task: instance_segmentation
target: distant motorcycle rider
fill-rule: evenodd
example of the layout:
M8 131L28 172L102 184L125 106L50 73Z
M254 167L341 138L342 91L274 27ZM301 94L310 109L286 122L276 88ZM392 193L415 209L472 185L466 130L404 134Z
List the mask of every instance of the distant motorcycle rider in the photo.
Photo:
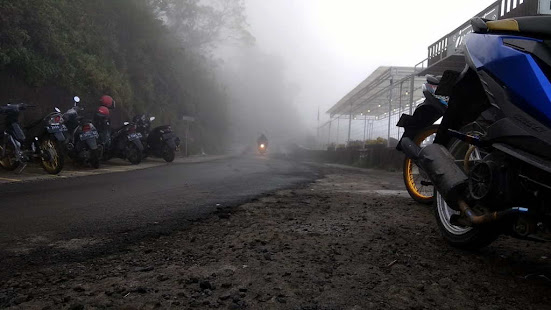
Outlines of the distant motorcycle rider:
M262 135L257 139L257 144L260 148L261 145L264 145L266 149L268 145L268 140L266 136L264 134L260 134Z

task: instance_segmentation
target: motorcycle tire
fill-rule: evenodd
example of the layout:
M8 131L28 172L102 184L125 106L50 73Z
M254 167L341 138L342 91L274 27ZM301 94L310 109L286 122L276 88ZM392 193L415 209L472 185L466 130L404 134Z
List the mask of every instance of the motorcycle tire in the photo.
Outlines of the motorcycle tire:
M428 205L432 205L434 201L434 187L431 185L426 185L426 183L430 183L430 180L420 168L409 158L405 156L403 163L403 180L407 191L411 198L417 202ZM437 133L438 125L432 125L420 131L414 139L414 143L419 145L429 137Z
M444 239L451 245L458 248L469 250L475 250L486 246L492 242L500 235L501 231L497 225L487 225L480 227L464 227L456 226L450 223L450 218L452 214L459 214L459 211L454 210L449 207L440 194L435 191L434 208L434 212L439 229ZM468 169L470 162L484 158L479 151L469 151L473 146L457 139L452 139L448 146L450 152L463 170ZM460 131L472 134L477 134L473 130L472 126L468 125Z
M129 161L131 164L136 165L140 163L142 158L141 152L137 146L133 143L130 142L127 146L126 151L126 157Z
M40 162L42 167L47 173L56 175L60 173L64 166L64 158L61 146L59 144L55 138L47 138L40 141L39 147L42 152L49 153L49 160L42 157Z
M6 152L4 157L0 159L0 166L4 169L8 171L12 171L16 170L19 166L20 162L16 161L15 156L15 151L12 144L8 144L6 148ZM0 155L2 152L2 146L0 146Z
M102 148L101 159L102 161L106 161L110 160L113 156L112 157L112 153L108 147L105 146L107 145L102 144Z
M175 158L175 150L171 148L170 147L169 145L165 143L162 148L162 158L167 162L173 162Z
M99 148L96 150L92 151L92 155L90 159L90 164L92 168L97 169L100 167L100 161L102 154L101 150Z

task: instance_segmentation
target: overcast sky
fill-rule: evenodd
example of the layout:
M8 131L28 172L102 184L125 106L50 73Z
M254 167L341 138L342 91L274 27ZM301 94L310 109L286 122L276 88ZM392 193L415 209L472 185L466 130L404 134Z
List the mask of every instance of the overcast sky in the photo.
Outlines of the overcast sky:
M323 113L363 80L380 65L413 66L427 57L427 47L490 5L495 0L384 0L380 1L370 0L246 0L248 18L251 32L255 36L258 46L267 53L277 55L284 60L285 70L290 82L299 85L300 93L295 105L309 127L315 129L318 105Z

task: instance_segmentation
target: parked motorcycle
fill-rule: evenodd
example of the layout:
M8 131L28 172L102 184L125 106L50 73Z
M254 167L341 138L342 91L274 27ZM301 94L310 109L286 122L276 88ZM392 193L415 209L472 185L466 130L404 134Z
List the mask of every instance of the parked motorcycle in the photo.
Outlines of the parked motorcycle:
M434 140L438 127L435 122L442 117L446 110L449 98L446 96L436 95L437 88L441 77L427 75L427 81L423 86L424 102L417 106L413 114L414 115L402 114L397 124L398 127L404 127L404 131L402 138L407 137L413 140L415 144L423 147L429 144ZM426 204L432 204L434 199L434 189L430 180L424 170L419 168L412 159L406 156L403 163L403 177L404 183L409 194L415 201ZM401 150L399 142L396 149Z
M449 104L439 128L434 143L422 148L406 137L402 139L401 146L405 153L426 172L437 191L435 202L435 216L442 235L451 245L464 248L479 248L492 242L499 234L506 233L523 239L550 240L551 212L549 205L551 198L551 92L550 72L551 66L551 50L548 42L540 39L551 37L551 16L536 16L532 17L521 17L510 20L489 21L478 18L472 20L474 33L467 35L465 53L467 66L456 81L452 83Z
M97 109L94 115L93 122L97 129L99 134L99 142L103 147L104 150L102 158L104 160L108 160L112 157L110 152L112 141L112 132L110 120L110 110L115 109L115 100L109 96L105 95L100 98L100 105Z
M139 164L142 159L142 154L144 147L141 141L142 135L136 131L136 125L133 123L125 122L123 126L116 130L111 129L110 116L110 110L115 109L115 100L111 97L107 95L103 95L100 99L100 106L98 107L94 116L94 123L97 127L99 131L99 140L103 148L103 160L108 160L114 157L116 157L129 160L132 164Z
M143 145L141 141L142 135L138 132L135 123L124 122L124 125L120 128L111 132L111 138L110 147L104 151L108 153L104 157L104 159L108 159L115 157L126 159L133 164L139 164L142 159L142 153L144 149Z
M5 170L21 173L26 166L28 162L34 159L39 161L44 170L50 174L57 174L63 169L64 163L64 159L60 143L64 140L63 132L65 128L62 122L59 108L45 117L24 128L29 132L26 136L18 121L20 113L33 106L22 103L19 104L9 104L0 108L0 114L6 115L6 128L3 135L0 147L0 164Z
M74 103L73 107L63 114L64 122L68 129L67 134L67 141L65 145L66 151L69 157L74 161L83 164L89 164L94 168L99 168L101 158L103 150L103 146L98 143L99 134L95 127L91 121L79 116L79 111L84 111L83 107L79 106L80 98L78 97L74 97Z
M171 126L165 125L156 127L151 130L151 123L156 117L148 117L145 115L138 115L133 118L133 122L137 125L137 130L142 136L142 142L144 146L143 158L150 156L161 157L167 162L172 162L175 158L176 152L180 144L180 140L172 130Z

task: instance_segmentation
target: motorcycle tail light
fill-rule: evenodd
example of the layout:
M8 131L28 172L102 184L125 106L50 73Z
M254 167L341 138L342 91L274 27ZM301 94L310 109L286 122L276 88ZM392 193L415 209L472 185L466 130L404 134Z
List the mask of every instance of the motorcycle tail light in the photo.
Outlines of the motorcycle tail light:
M85 132L87 132L91 130L91 128L90 124L84 124L82 127L82 131Z
M56 115L52 117L51 117L49 121L49 124L52 125L56 125L62 123L63 123L63 117L62 119L61 115Z

